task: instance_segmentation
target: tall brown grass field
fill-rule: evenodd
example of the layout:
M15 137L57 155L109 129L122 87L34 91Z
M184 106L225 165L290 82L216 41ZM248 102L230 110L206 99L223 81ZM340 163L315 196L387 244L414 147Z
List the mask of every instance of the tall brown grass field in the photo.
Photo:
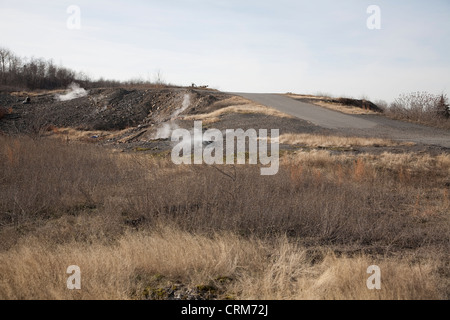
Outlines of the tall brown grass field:
M182 286L187 292L214 287L213 299L449 299L449 264L450 154L439 155L404 153L359 154L333 153L323 150L297 151L284 154L279 173L274 176L261 176L258 166L245 165L212 167L207 165L177 166L164 157L133 153L117 153L108 147L46 138L12 137L0 136L0 299L154 299L166 297L167 287ZM78 265L81 270L81 290L67 290L68 265ZM366 285L370 264L381 268L381 290L369 290Z

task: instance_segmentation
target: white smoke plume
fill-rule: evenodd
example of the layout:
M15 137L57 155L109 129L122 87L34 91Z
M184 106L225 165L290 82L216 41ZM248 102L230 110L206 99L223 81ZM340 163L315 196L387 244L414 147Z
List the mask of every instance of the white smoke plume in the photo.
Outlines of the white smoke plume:
M174 111L170 116L171 120L168 122L163 123L157 130L156 134L151 138L155 139L166 139L170 138L173 130L178 129L179 129L179 126L175 123L175 119L190 106L190 95L185 93L184 98L182 103L182 107Z
M175 112L171 115L171 119L175 119L180 114L183 112L189 107L190 103L190 95L185 93L182 105L183 106L179 109L175 110Z
M166 139L170 138L172 131L179 128L179 126L177 125L172 121L164 123L157 129L157 133L153 136L153 139Z
M68 88L70 91L65 94L61 95L62 94L57 94L55 97L56 100L61 101L68 101L77 98L83 97L87 95L88 93L85 89L81 88L77 83L71 83Z

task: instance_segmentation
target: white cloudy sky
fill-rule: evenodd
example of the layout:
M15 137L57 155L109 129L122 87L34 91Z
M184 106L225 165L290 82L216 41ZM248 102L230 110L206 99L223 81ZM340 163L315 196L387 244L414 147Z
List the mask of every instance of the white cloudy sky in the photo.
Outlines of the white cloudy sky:
M429 91L433 93L450 93L450 0L417 1L413 0L380 1L346 0L287 1L237 0L105 1L64 0L52 1L0 0L0 44L21 56L51 58L57 63L86 73L94 78L102 77L125 80L139 77L153 79L157 70L161 70L165 80L173 84L189 85L193 82L199 85L207 84L224 91L322 93L360 97L364 95L373 100L382 99L391 101L401 93L413 91ZM369 30L366 25L368 5L377 4L381 9L381 30ZM81 8L81 30L67 29L67 9L72 4Z

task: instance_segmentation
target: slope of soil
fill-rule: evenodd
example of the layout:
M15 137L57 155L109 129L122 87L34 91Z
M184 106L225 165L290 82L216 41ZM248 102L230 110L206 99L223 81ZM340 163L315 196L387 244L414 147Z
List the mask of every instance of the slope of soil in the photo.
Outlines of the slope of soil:
M174 111L181 106L185 94L189 94L192 100L189 111L204 107L219 99L223 99L227 95L220 93L197 92L193 90L185 89L115 89L91 89L87 96L67 101L57 101L54 94L42 94L31 98L31 104L21 104L25 97L18 97L8 94L1 94L0 99L0 106L13 109L12 113L5 116L4 120L0 124L0 130L6 133L31 133L41 130L50 125L58 127L70 127L82 130L122 130L126 128L152 124L166 121Z

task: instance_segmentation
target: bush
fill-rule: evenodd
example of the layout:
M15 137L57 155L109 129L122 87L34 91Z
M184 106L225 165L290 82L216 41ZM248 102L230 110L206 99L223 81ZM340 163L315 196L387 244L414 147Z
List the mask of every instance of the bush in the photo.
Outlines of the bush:
M442 167L412 176L402 173L402 180L397 181L397 175L383 169L375 170L367 161L339 162L331 156L324 160L318 159L316 165L303 163L282 167L275 177L261 177L259 167L225 167L219 170L211 166L178 167L170 163L159 163L125 154L116 156L97 146L80 144L71 145L64 142L40 139L0 137L0 196L0 248L15 238L2 232L7 225L21 229L53 222L65 215L76 216L85 213L87 217L103 219L102 227L95 227L95 231L113 238L126 228L150 228L161 223L172 225L189 232L207 234L213 231L230 232L244 236L265 238L286 235L312 245L321 244L388 244L391 248L404 242L411 248L421 243L426 238L429 243L443 241L443 226L433 225L434 231L421 226L421 230L416 230L415 217L401 210L415 207L417 199L410 196L426 192L425 177L435 184L439 181ZM86 221L85 230L80 226L73 229L72 236L78 238L93 231ZM62 241L71 235L69 231L54 230L55 241Z
M450 111L449 107L448 100L447 96L442 94L439 98L437 102L436 109L437 116L444 119L449 119L450 117Z
M412 121L428 125L431 125L444 128L450 128L450 111L448 108L448 99L445 94L436 95L426 92L413 92L406 94L401 94L389 107L387 114L394 118L399 119Z
M373 103L377 106L384 112L388 109L388 103L384 100L377 100Z

